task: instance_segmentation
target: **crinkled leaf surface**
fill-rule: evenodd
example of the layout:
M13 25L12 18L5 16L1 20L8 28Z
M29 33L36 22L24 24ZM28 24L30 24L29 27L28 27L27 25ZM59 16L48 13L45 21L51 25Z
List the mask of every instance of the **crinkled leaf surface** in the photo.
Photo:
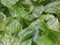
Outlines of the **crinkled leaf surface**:
M17 0L1 0L1 3L5 6L9 7L15 5L13 4L17 4L15 3L19 1Z
M14 20L6 27L6 31L7 31L11 34L19 32L20 29L21 31L21 25L18 20Z
M0 43L4 45L60 45L60 0L0 0Z
M35 16L35 18L39 16L39 15L43 13L44 9L44 7L42 6L35 6L37 7L33 7L33 13L32 14L34 18Z
M59 23L58 19L53 16L54 15L46 14L48 15L44 15L40 17L43 21L47 24L48 28L55 30L59 30Z
M55 2L53 3L49 3L49 4L45 6L45 12L51 13L55 13L54 9L56 9L54 7L60 8L60 4L59 6L60 2Z

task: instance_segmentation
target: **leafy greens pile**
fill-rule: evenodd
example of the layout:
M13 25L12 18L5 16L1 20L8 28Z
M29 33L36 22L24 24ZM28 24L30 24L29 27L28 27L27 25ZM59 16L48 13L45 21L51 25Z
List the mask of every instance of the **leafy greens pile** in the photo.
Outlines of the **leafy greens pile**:
M0 44L7 45L60 45L60 1L58 0L0 0Z

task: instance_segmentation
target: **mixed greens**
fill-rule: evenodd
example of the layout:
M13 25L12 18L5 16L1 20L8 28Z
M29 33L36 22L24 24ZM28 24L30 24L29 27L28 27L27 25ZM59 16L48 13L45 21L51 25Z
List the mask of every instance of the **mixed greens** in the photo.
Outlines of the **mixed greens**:
M7 45L60 45L60 1L58 0L0 0L0 44Z

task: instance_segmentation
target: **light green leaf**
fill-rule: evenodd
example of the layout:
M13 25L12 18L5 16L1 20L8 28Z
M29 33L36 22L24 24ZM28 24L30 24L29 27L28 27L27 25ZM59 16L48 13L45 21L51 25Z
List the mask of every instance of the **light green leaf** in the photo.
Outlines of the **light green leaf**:
M34 34L34 30L30 29L32 28L28 28L23 30L19 33L20 40L20 44L21 43L27 40L28 39L32 38L33 34Z
M22 28L20 22L17 20L13 20L6 28L8 29L6 31L11 34L18 33L21 29Z
M30 39L27 40L20 44L21 45L31 45L32 44L32 40Z
M5 20L6 22L6 15L4 13L0 12L0 23L4 22Z
M31 16L28 11L27 13L23 8L18 7L14 7L14 8L9 9L10 13L12 16L12 17L16 17L19 21L21 17L22 19L30 21L33 20L32 14Z
M37 20L31 23L30 27L32 28L36 28L40 29L44 31L48 29L47 26L47 24L46 23L41 20L43 19L37 19Z
M15 5L13 4L17 4L15 3L19 1L17 0L1 0L1 3L5 6L9 7Z
M47 25L47 27L53 30L59 30L59 22L57 18L50 14L46 14L48 15L43 15L41 16L41 20L43 20Z
M38 44L36 45L51 45L52 44L51 40L50 40L46 37L45 36L41 36L41 37L37 39L36 43Z
M31 0L26 0L22 2L24 3L22 4L25 4L32 5L32 4Z
M59 2L55 2L47 4L45 7L45 12L48 13L55 13L55 9L54 11L55 8L54 7L60 8L60 4L59 6L60 2L59 0Z
M43 13L44 9L44 6L34 6L32 14L34 18L35 17L36 19L36 17L40 17L38 16Z

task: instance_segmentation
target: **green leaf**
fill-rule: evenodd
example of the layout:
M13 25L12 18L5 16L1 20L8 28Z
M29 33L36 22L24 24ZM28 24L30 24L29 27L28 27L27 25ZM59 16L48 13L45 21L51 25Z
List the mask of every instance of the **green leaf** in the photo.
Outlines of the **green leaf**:
M28 11L27 13L23 8L18 7L14 7L14 8L9 9L10 13L12 16L12 17L16 17L19 21L20 19L21 18L29 21L33 20L32 14L31 16ZM22 11L21 12L21 10L22 10Z
M27 40L20 44L21 45L31 45L32 44L32 40L30 39Z
M0 23L0 31L5 31L5 24L4 23Z
M7 28L6 31L11 34L17 33L22 29L21 25L18 20L14 20L5 28Z
M36 17L34 18L39 17L39 15L43 13L44 9L44 6L33 6L33 12L32 13L33 17Z
M58 41L60 42L60 37L59 34L60 36L60 31L57 31L49 29L52 34L54 34Z
M18 36L14 36L16 35L12 36L10 41L11 43L11 45L19 45L19 40Z
M44 21L47 25L47 27L53 30L59 30L59 22L57 18L50 14L46 14L48 15L42 15L40 19Z
M25 4L32 5L32 4L31 0L26 0L22 2L24 3L22 4Z
M50 40L46 37L45 36L41 36L41 37L37 39L36 43L38 44L36 45L51 45L52 44L51 40Z
M60 8L60 7L59 3L60 5L60 1L58 2L54 2L46 5L45 8L45 12L48 13L55 13L55 8L54 7Z
M7 26L14 20L12 17L7 17L5 23Z
M2 41L4 45L9 45L7 44L11 45L10 40L10 35L5 34L2 40Z
M60 21L60 9L56 7L55 8L55 12L57 15L57 17Z
M33 39L33 40L36 44L38 38L40 37L41 33L38 28L35 27L35 31Z
M31 23L30 27L32 28L36 28L40 29L44 31L48 29L47 26L47 24L46 23L41 20L43 19L37 19L37 20Z
M30 29L32 28L28 28L23 30L18 34L20 38L20 43L21 43L27 40L28 39L32 38L32 37L34 34L34 30Z
M19 1L17 0L1 0L1 2L4 6L9 7L15 5L13 4L17 4L15 3Z
M58 0L0 0L0 43L4 45L60 45L60 1Z
M5 20L6 22L6 15L4 13L0 12L0 23L4 22Z
M5 31L5 25L6 17L1 11L0 13L0 31Z

